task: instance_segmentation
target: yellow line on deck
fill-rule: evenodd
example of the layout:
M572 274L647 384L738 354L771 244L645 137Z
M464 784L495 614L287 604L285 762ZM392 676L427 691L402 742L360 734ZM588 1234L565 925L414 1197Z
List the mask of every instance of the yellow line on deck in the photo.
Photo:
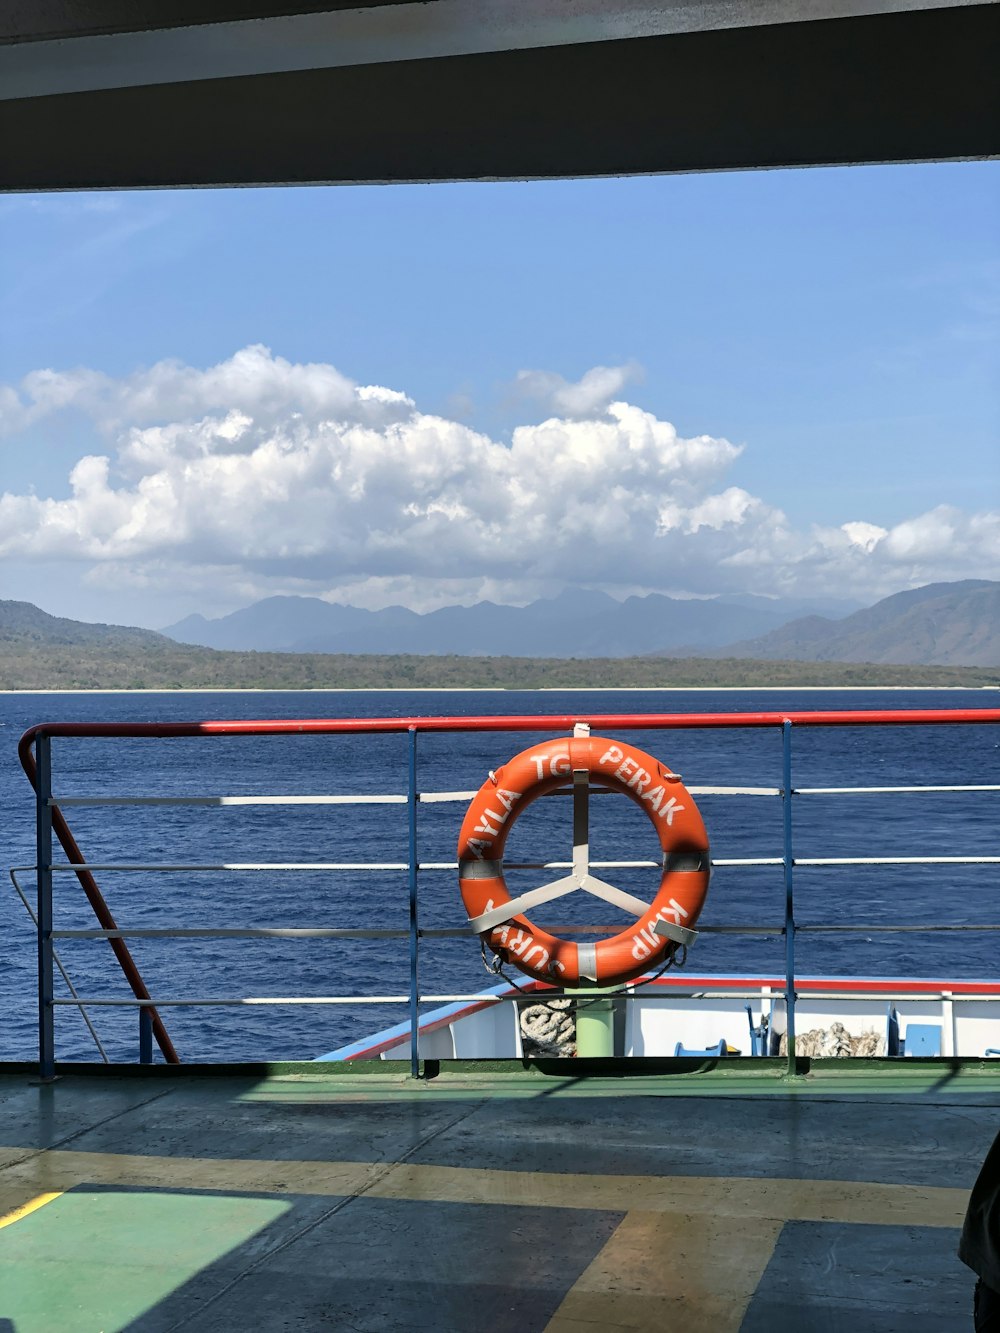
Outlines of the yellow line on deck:
M20 1220L61 1196L64 1190L41 1193L24 1204L0 1216L0 1229Z
M59 1150L47 1150L0 1170L0 1187L63 1191L81 1183L138 1187L196 1189L313 1196L365 1196L417 1201L654 1213L759 1219L960 1227L970 1193L967 1188L840 1180L761 1177L621 1175L541 1172L384 1161L328 1161L201 1158Z

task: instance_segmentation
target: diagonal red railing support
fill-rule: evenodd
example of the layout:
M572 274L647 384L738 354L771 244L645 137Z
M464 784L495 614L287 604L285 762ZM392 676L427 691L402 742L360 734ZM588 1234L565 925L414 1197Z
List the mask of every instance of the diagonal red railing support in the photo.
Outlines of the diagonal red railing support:
M91 871L82 868L75 871L77 877L102 929L115 931L119 928ZM110 937L108 941L136 998L146 1000L151 998L137 965L124 939ZM52 806L52 828L71 863L82 867L86 860L58 806ZM149 1008L154 1037L166 1061L173 1064L180 1064L180 1058L161 1018L155 1008ZM34 737L41 728L31 728L21 739L18 749L19 759L32 787L37 791L37 773L33 750Z

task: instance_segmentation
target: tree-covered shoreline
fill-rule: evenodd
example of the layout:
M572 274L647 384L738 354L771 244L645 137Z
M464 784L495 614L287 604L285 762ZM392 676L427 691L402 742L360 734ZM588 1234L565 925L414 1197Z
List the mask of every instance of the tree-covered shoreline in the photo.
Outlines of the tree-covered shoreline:
M546 689L567 688L705 688L783 686L837 686L966 687L1000 686L1000 668L897 666L883 664L660 657L564 659L545 658L230 652L173 645L154 646L15 643L0 643L0 689L22 691L128 689L307 689L448 688Z

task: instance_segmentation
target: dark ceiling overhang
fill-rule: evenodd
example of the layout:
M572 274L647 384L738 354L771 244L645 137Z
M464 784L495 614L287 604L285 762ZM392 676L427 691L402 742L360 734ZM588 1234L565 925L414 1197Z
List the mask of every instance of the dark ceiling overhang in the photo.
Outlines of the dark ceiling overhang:
M990 157L1000 153L1000 5L749 0L742 5L704 0L517 0L440 0L279 6L242 0L166 5L24 1L0 16L0 190L536 178Z

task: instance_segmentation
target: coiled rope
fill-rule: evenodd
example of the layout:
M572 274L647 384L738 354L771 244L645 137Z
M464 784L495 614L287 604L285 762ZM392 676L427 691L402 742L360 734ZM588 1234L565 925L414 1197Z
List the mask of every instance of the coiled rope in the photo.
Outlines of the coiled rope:
M557 1057L576 1056L576 1025L572 998L559 998L547 1002L525 1006L520 1009L519 1020L524 1054L545 1057Z

